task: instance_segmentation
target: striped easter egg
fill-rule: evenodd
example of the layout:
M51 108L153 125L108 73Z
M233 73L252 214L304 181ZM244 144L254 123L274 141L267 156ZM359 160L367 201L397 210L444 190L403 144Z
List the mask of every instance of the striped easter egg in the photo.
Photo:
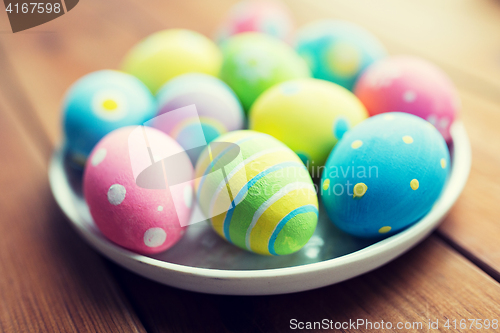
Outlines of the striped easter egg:
M298 251L307 243L316 228L318 217L318 202L314 185L308 171L298 156L283 143L269 135L249 130L240 130L225 134L213 141L201 155L196 166L196 178L195 183L198 201L203 212L210 220L215 231L226 240L239 247L263 255L285 255Z

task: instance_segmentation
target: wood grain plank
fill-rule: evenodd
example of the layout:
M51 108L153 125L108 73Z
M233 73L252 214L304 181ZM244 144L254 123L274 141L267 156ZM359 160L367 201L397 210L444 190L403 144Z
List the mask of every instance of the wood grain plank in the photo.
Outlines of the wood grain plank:
M392 54L411 54L424 57L442 67L451 77L457 85L500 103L499 89L500 85L500 3L496 0L444 0L437 2L430 0L416 1L404 0L386 0L374 2L369 0L344 1L340 0L321 0L308 2L307 7L304 0L292 0L291 3L297 12L300 8L300 22L307 22L318 18L329 17L350 20L368 29L380 39Z
M13 115L14 111L0 91L0 206L0 331L11 332L112 332L146 332L101 260L70 227L54 201L48 185L46 162L42 153L33 143L23 124Z
M480 265L500 281L500 244L497 239L500 234L500 224L498 220L500 212L500 158L497 145L500 141L499 125L500 121L500 105L481 98L476 95L461 91L462 101L464 109L462 117L465 124L471 141L472 153L472 167L468 182L462 194L448 216L439 228L439 233L453 244L469 258Z
M126 48L130 47L139 37L129 33L122 33L121 29L105 17L104 9L98 5L107 2L95 1L89 7L86 2L82 2L72 11L61 17L42 26L31 29L31 33L7 34L0 35L0 42L6 55L4 59L22 83L18 90L22 97L30 100L34 108L34 114L29 114L33 118L38 117L50 139L52 145L58 144L60 140L60 104L65 92L72 83L82 76L92 71L109 68L117 68ZM21 111L30 113L31 109L26 108ZM36 33L40 31L48 31L52 33ZM0 80L7 80L2 75ZM78 29L66 28L74 26ZM116 8L122 8L116 3ZM110 42L115 46L109 47ZM13 84L9 80L6 84ZM74 14L77 9L79 14Z
M445 320L499 319L498 305L500 301L500 285L482 271L451 249L434 235L413 250L384 267L354 279L335 285L311 291L286 295L245 297L208 295L189 292L161 285L151 281L146 281L134 274L116 267L117 274L121 276L125 291L136 305L149 332L290 332L290 319L296 319L303 322L328 320L347 322L362 319L373 322L392 322L394 332L408 332L427 331L429 321L439 320L441 332L464 332L477 330L449 329L444 328ZM422 329L396 329L397 322L422 323ZM357 329L345 329L344 332L371 332L378 331L364 326Z
M113 270L149 331L286 331L293 315L300 320L316 320L326 318L345 320L364 317L371 320L412 321L435 319L487 318L493 315L499 301L498 286L495 282L432 235L429 240L400 259L374 272L341 284L310 292L274 297L229 297L195 294L159 285L114 266ZM495 272L500 271L498 256L500 247L495 240L498 230L495 220L497 197L499 182L496 171L500 165L494 144L500 137L494 126L500 105L495 58L497 33L484 34L497 27L498 17L494 1L480 0L479 9L471 1L459 0L459 14L451 0L445 0L437 6L426 0L417 4L406 1L384 0L376 3L359 0L349 2L331 1L306 2L302 0L292 0L291 4L300 24L321 17L345 18L359 23L375 32L393 53L414 53L425 57L441 65L459 86L464 106L463 118L472 140L474 162L471 178L462 197L441 228L441 233L463 250L482 261ZM67 15L46 25L42 28L56 33L1 36L0 40L19 80L24 97L30 100L52 142L60 141L59 116L59 102L66 88L81 75L102 68L116 68L128 48L145 35L161 28L182 27L194 29L210 35L224 11L233 0L176 2L153 0L149 1L125 0L92 1L86 0ZM8 311L6 318L16 317Z
M443 0L438 3L432 0L415 1L405 0L386 0L374 2L370 0L313 0L288 0L287 4L292 8L298 27L315 20L329 18L349 20L366 28L381 40L391 54L412 54L426 58L443 68L455 82L467 90L475 92L499 102L500 76L500 5L497 0ZM162 27L184 27L200 31L210 36L214 33L218 24L230 5L237 1L231 0L220 0L206 5L201 1L188 1L176 4L159 0L150 0L147 7L141 0L126 0L135 5L136 11L142 11L148 14L151 22L164 22ZM171 12L177 13L175 20L164 19Z

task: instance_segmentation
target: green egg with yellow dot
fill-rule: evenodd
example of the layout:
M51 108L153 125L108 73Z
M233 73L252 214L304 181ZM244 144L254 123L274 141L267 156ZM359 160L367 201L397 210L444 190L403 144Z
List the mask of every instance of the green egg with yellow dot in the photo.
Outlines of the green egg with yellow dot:
M269 89L258 98L251 110L249 116L249 126L253 130L270 134L290 147L312 171L315 166L320 166L324 164L331 150L347 131L368 117L366 109L353 93L338 85L324 80L305 78L284 82Z
M437 129L431 126L424 120L414 115L403 113L387 113L369 118L348 132L334 148L327 161L321 177L321 198L330 219L338 228L352 235L362 237L375 237L386 236L402 230L415 223L428 213L438 199L445 185L449 173L450 157L447 145Z

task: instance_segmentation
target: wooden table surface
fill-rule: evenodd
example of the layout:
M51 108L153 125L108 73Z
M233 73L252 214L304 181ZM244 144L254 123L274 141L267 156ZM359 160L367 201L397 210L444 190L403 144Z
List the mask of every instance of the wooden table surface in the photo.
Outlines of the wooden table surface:
M105 68L117 68L125 52L142 37L164 28L184 27L210 35L233 0L142 1L138 0L85 0L67 14L53 21L25 32L12 34L3 7L0 16L0 331L15 332L128 331L141 332L282 332L290 330L290 320L317 321L326 318L338 322L361 319L377 322L422 322L426 332L429 321L439 320L441 331L476 331L470 320L500 319L500 103L500 2L496 0L351 0L347 1L309 0L288 0L300 25L319 18L347 19L360 24L376 34L392 54L404 53L421 56L441 66L455 82L462 99L462 119L470 136L473 155L472 171L465 190L445 221L428 239L400 258L377 270L346 282L316 290L288 295L251 297L217 296L189 292L161 285L128 272L105 259L88 246L72 229L57 206L50 192L47 176L47 166L52 150L61 140L60 117L60 101L67 87L85 73ZM443 325L447 319L467 320L467 327L447 330ZM402 332L416 329L393 329Z

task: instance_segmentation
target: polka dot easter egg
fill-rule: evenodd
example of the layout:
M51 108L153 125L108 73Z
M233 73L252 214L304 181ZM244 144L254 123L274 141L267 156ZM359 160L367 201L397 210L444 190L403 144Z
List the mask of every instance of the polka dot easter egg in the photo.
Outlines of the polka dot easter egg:
M103 70L86 75L74 83L67 92L63 102L63 129L65 137L66 146L73 160L79 164L83 165L88 155L100 139L110 132L123 126L138 125L154 117L156 110L156 103L153 96L140 80L126 73L110 70Z
M439 68L421 59L408 56L394 56L374 64L368 68L358 81L355 88L355 94L363 103L371 115L394 111L410 113L427 120L434 125L447 141L451 140L450 128L457 115L460 103L458 93L450 80Z
M193 72L198 72L213 75L217 75L220 69L222 59L221 54L217 46L208 38L196 32L182 29L172 29L170 30L163 30L151 35L133 47L128 53L125 58L122 66L123 70L139 78L154 94L165 82L178 75Z
M321 180L321 196L329 217L337 227L350 234L362 237L374 237L394 233L416 222L428 212L438 198L445 184L449 170L450 158L445 141L436 129L421 118L406 113L389 113L369 118L348 132L333 150L327 161Z
M350 91L336 84L322 80L308 78L288 81L272 87L260 96L254 104L250 112L249 119L251 129L269 134L283 142L302 158L304 163L314 172L314 166L320 166L324 164L330 152L337 142L351 127L366 119L368 115L364 107Z
M276 0L248 0L239 2L231 8L229 12L226 16L218 30L216 39L222 41L233 35L245 32L259 32L270 35L281 40L288 40L291 35L294 26L291 12L284 2Z
M157 95L159 115L190 105L195 105L197 116L188 112L171 112L169 117L157 117L153 123L153 127L157 128L168 134L179 142L188 152L195 162L201 150L194 150L190 148L199 146L199 142L209 143L222 134L230 131L242 129L244 120L244 112L234 92L223 82L219 79L205 74L197 73L179 75L164 85ZM201 125L202 131L198 131Z
M298 30L294 43L296 50L308 63L312 71L313 77L330 81L338 84L350 90L352 90L355 83L361 72L374 62L386 56L386 52L383 46L372 34L361 27L349 22L337 20L321 20L309 24Z
M310 77L310 72L304 60L300 58L290 46L279 40L263 34L257 33L244 33L235 36L227 40L222 46L223 54L224 58L220 76L235 92L239 98L245 110L248 110L258 96L272 86L278 83L297 78Z
M223 142L236 144L241 151L242 160L218 166L228 152L227 149L212 149L211 153L207 150L201 155L196 167L196 176L198 181L196 185L198 201L202 210L206 216L212 216L211 210L224 202L224 194L222 190L226 188L225 178L231 189L231 202L222 214L215 215L210 220L215 231L226 240L244 249L263 255L286 255L297 251L307 243L316 228L318 216L318 209L316 192L310 176L299 157L283 144L269 135L248 130L226 133L210 144ZM224 167L226 177L222 174L214 180L206 180L211 170Z
M193 180L174 186L168 178L170 188L166 189L164 178L154 173L147 177L142 177L150 170L162 170L164 158L175 154L177 166L183 170L187 179L193 179L193 166L179 144L167 135L153 128L138 126L131 126L116 130L104 137L97 145L88 159L84 174L83 184L84 196L96 225L103 235L116 244L138 253L149 254L159 253L173 246L182 236L190 217L193 192Z

